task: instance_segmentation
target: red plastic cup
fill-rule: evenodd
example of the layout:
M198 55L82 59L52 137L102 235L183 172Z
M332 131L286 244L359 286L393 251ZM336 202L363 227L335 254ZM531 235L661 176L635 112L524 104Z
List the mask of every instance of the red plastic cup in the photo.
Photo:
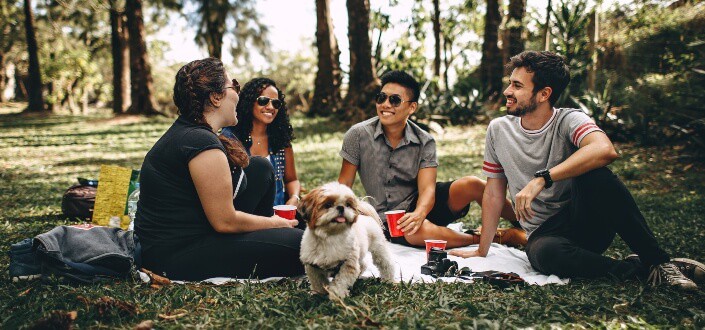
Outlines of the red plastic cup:
M425 241L425 242L427 258L432 247L436 247L445 250L447 242L448 241L442 240L428 239L423 241Z
M385 212L385 217L386 215L387 222L391 237L400 237L405 234L397 227L397 221L405 215L405 210L394 210Z
M297 211L297 207L293 205L278 205L273 207L275 214L279 216L280 217L291 220L295 219L296 211Z

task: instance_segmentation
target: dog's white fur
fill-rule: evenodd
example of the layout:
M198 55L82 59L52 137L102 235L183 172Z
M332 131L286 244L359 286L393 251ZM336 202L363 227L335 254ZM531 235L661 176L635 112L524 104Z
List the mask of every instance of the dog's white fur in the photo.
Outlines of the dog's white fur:
M332 182L311 191L300 201L298 209L308 226L303 235L300 258L303 263L313 291L322 294L328 293L331 300L346 298L349 294L349 290L366 267L363 260L369 250L383 280L392 281L394 276L394 268L382 229L382 223L374 208L368 203L357 199L350 188L337 182ZM334 278L329 282L331 274Z

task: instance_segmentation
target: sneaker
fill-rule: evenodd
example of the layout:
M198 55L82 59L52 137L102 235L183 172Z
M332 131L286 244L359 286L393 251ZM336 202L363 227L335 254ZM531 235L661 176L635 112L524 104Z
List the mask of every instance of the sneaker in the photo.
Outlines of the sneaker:
M667 262L652 266L647 282L654 286L665 284L684 291L695 291L698 287L693 281L684 275L674 263L670 262Z
M17 282L21 280L31 280L41 278L41 264L37 257L32 245L33 245L33 238L29 238L11 245L9 253L10 259L9 270L9 274L13 282Z
M705 286L705 264L699 262L691 259L683 258L674 258L671 262L676 265L683 274L694 282L699 286Z

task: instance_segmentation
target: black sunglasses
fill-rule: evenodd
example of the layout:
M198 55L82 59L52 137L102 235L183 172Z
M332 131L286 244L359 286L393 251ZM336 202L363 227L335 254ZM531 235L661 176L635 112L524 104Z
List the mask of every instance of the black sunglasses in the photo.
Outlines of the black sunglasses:
M414 101L406 101L402 100L401 96L397 94L388 95L383 92L381 92L377 94L375 99L377 104L383 104L387 99L388 97L390 103L393 107L397 107L401 105L402 102L416 102Z
M238 94L240 94L241 87L238 81L234 78L232 80L232 86L225 87L227 88L231 88Z
M280 109L283 104L282 100L270 98L265 96L259 96L256 100L258 105L261 106L266 106L271 100L272 106L275 109Z

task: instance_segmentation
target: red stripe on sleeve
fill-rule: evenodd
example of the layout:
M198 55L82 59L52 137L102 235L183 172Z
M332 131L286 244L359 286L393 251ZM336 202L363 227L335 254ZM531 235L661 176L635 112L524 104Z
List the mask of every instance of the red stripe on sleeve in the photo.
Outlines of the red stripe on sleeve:
M502 173L505 171L502 168L496 169L485 166L483 166L483 170L490 173Z
M591 129L595 128L599 129L599 127L593 123L587 123L578 127L575 131L573 135L572 140L573 144L577 146L580 139L584 134L586 132Z
M483 167L487 167L497 169L503 169L501 165L492 163L485 161L483 161Z

